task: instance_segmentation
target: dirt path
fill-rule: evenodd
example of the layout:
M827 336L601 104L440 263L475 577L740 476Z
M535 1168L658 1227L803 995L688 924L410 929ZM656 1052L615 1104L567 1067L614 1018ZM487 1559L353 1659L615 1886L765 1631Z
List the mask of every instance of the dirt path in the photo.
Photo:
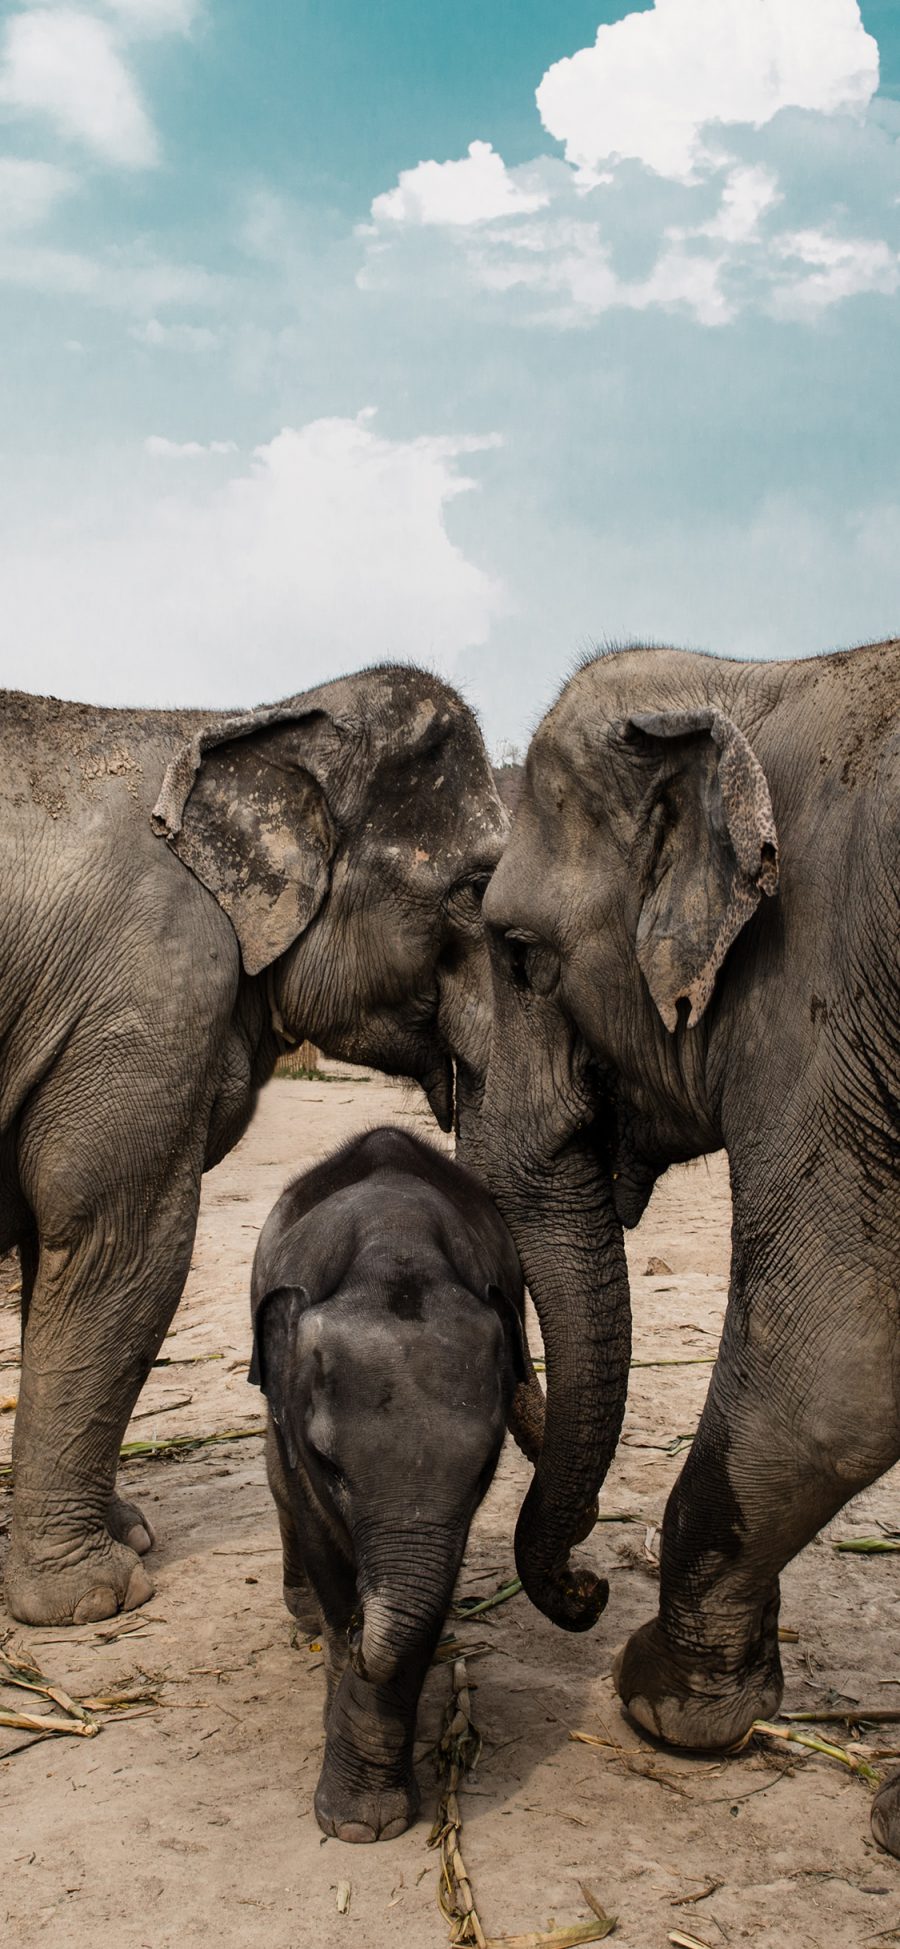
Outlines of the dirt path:
M257 1435L170 1459L129 1463L121 1479L157 1524L156 1597L145 1612L74 1632L15 1627L11 1637L76 1696L145 1688L160 1701L92 1738L43 1741L2 1759L26 1735L0 1731L0 1914L5 1942L59 1949L186 1949L213 1941L222 1949L441 1949L449 1934L435 1906L436 1859L425 1847L434 1801L432 1762L422 1757L423 1817L409 1834L383 1847L351 1849L321 1837L310 1810L322 1750L322 1682L316 1652L294 1645L281 1601L278 1538ZM598 1527L585 1550L611 1576L610 1606L592 1635L567 1638L518 1597L459 1633L492 1649L469 1665L485 1756L463 1802L466 1858L487 1932L529 1931L587 1916L580 1880L620 1919L614 1940L642 1949L663 1949L675 1928L709 1945L748 1942L756 1949L848 1949L900 1939L900 1868L870 1842L867 1789L828 1760L759 1752L723 1763L653 1751L620 1716L609 1677L612 1650L656 1605L653 1530L683 1459L669 1449L696 1426L710 1366L635 1368L623 1441L602 1504L635 1520ZM131 1439L259 1428L260 1398L247 1387L249 1268L258 1228L287 1177L359 1127L390 1119L432 1127L412 1096L380 1081L273 1081L245 1142L207 1179L188 1292L128 1434ZM900 1558L835 1555L832 1538L898 1521L896 1472L848 1509L784 1577L786 1706L808 1707L843 1699L898 1703L895 1625ZM670 1172L630 1244L638 1360L707 1359L715 1351L727 1280L729 1201L724 1160ZM484 1596L512 1575L511 1536L528 1469L511 1445L472 1533L460 1590ZM431 1673L420 1722L421 1752L432 1746L449 1685L446 1666ZM0 1293L0 1360L14 1360L18 1326L14 1294ZM0 1463L8 1462L13 1413L0 1415ZM0 1367L0 1399L16 1394L15 1367ZM338 1882L351 1882L350 1912L337 1914ZM0 1525L9 1522L9 1485L0 1477ZM569 1739L577 1729L611 1741L595 1748ZM3 1706L28 1706L27 1695L2 1688ZM869 1742L900 1747L900 1727ZM715 1893L678 1906L715 1882Z

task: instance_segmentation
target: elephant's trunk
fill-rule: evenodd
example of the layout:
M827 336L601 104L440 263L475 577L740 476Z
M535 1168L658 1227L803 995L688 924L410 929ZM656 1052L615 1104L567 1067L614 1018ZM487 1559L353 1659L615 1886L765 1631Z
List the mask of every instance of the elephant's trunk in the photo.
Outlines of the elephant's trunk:
M383 1517L375 1521L358 1523L354 1528L354 1544L357 1560L357 1579L362 1605L362 1626L351 1639L350 1663L359 1676L377 1685L390 1685L429 1662L450 1604L464 1548L465 1531L458 1526L426 1522L402 1527Z
M515 1557L523 1585L534 1604L556 1623L571 1630L589 1629L606 1603L609 1586L587 1571L571 1572L567 1563L570 1547L584 1536L594 1501L614 1455L624 1415L630 1354L630 1301L621 1227L613 1209L611 1186L589 1137L580 1132L549 1161L524 1163L509 1152L509 1122L485 1124L472 1151L514 1236L540 1321L546 1357L547 1396L543 1442L534 1478L518 1519Z

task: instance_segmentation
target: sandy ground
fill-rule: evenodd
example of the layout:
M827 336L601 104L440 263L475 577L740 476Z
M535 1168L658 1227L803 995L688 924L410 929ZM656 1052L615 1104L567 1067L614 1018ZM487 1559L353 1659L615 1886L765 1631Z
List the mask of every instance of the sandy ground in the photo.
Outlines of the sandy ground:
M11 1638L76 1696L143 1688L158 1699L129 1718L107 1718L99 1738L43 1740L11 1753L24 1734L0 1730L0 1896L3 1940L22 1946L177 1949L214 1941L224 1949L440 1949L449 1933L436 1908L437 1860L425 1847L435 1799L432 1747L449 1687L447 1666L432 1671L420 1718L423 1814L414 1830L387 1845L355 1849L321 1837L311 1811L322 1748L322 1677L316 1651L296 1642L282 1604L276 1526L256 1433L184 1457L128 1463L120 1479L157 1525L156 1599L131 1617L75 1631L12 1627ZM457 1630L468 1642L492 1648L468 1665L485 1753L463 1800L465 1857L488 1934L538 1929L588 1916L580 1880L619 1918L615 1941L655 1949L680 1928L705 1945L748 1942L756 1949L835 1949L900 1940L900 1865L878 1853L869 1835L867 1788L830 1760L761 1750L715 1763L653 1750L621 1717L608 1675L614 1646L655 1608L654 1528L681 1463L671 1445L696 1427L710 1368L699 1365L634 1369L624 1438L603 1496L603 1510L630 1514L633 1522L599 1526L584 1549L611 1577L610 1605L591 1636L566 1637L534 1612L523 1595ZM248 1274L258 1228L287 1177L358 1128L390 1119L429 1129L428 1112L395 1085L335 1079L272 1081L246 1140L206 1181L192 1271L183 1303L128 1434L131 1439L259 1428L260 1398L248 1388ZM892 1629L900 1558L835 1555L833 1538L897 1521L897 1474L857 1500L784 1576L786 1705L806 1708L838 1700L899 1703ZM670 1172L629 1244L639 1361L709 1358L717 1344L727 1279L729 1198L724 1159ZM511 1445L473 1530L459 1589L483 1597L512 1575L511 1536L528 1469ZM2 1292L0 1359L15 1360L16 1297ZM0 1463L8 1461L13 1413L0 1415ZM900 1728L884 1727L869 1743L900 1747ZM15 1366L0 1369L0 1397L15 1395ZM0 1478L0 1527L9 1521L9 1479ZM29 1698L2 1687L2 1706L22 1710ZM336 1889L351 1882L350 1911L338 1914ZM611 1743L592 1747L569 1738L578 1729Z

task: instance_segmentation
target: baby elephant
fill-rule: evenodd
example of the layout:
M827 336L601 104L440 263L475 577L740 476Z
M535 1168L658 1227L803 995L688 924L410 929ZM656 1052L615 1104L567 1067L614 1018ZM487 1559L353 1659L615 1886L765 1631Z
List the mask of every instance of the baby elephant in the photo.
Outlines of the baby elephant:
M471 1520L494 1475L508 1418L525 1453L534 1461L542 1432L542 1396L524 1346L522 1269L506 1226L478 1181L442 1154L399 1128L385 1127L356 1138L284 1190L261 1232L252 1275L254 1349L250 1377L266 1394L269 1412L267 1462L282 1535L285 1600L293 1615L322 1634L327 1674L326 1750L314 1806L322 1831L354 1843L393 1838L412 1822L420 1805L412 1759L419 1694L449 1606Z

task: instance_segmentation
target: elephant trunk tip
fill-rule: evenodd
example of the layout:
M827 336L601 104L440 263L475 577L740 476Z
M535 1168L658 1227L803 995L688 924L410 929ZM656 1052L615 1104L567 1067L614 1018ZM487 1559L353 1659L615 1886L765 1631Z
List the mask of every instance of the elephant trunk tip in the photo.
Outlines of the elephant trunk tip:
M516 1565L524 1590L535 1607L560 1628L574 1632L583 1632L593 1628L606 1606L609 1596L609 1582L586 1567L572 1568L567 1562L548 1567L545 1561L536 1560L527 1531L531 1524L523 1526L521 1514L515 1544Z
M349 1663L361 1680L378 1685L390 1684L396 1677L402 1660L402 1651L394 1641L397 1635L397 1621L392 1616L388 1606L377 1599L372 1599L365 1607L362 1624L353 1631L349 1643Z

